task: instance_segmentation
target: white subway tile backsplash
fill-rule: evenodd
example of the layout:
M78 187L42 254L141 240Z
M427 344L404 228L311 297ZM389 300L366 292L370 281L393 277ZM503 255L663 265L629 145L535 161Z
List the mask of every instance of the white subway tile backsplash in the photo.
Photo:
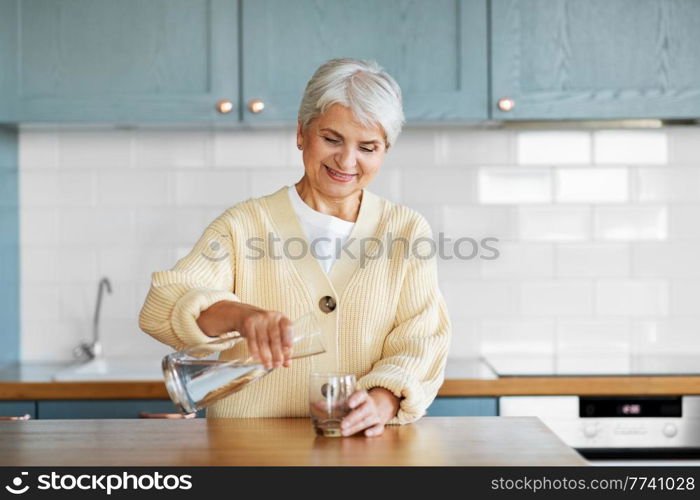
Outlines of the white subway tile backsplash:
M700 223L700 154L696 153L700 126L649 131L569 130L533 131L491 130L423 126L404 130L369 190L394 202L408 205L424 215L443 245L438 261L439 282L454 327L450 356L472 356L487 352L526 352L567 355L582 352L605 352L700 350L700 306ZM163 128L120 130L105 127L93 129L20 130L20 213L22 301L22 360L71 359L74 345L89 338L99 277L110 276L116 293L103 297L103 336L108 354L150 353L156 359L171 349L138 330L138 313L148 290L151 272L170 268L189 251L209 223L229 207L252 196L262 196L297 181L303 174L302 153L296 149L294 128L279 130L168 130ZM500 255L494 260L479 258L493 255L479 240L489 237ZM461 259L454 253L458 238Z
M444 280L442 286L444 295L451 315L457 317L509 316L520 313L520 296L518 288L506 281L501 282L493 281L466 281Z
M700 330L700 319L696 318L676 317L672 318L643 320L633 322L632 331L635 353L659 355L668 354L700 355L700 343L697 338Z
M246 168L257 167L277 167L286 165L290 160L289 148L291 143L296 150L295 138L287 132L281 131L220 130L215 130L214 135L214 167ZM297 150L298 155L302 153Z
M661 168L655 167L639 168L637 173L638 199L642 202L668 202L672 203L695 202L700 202L700 168L674 167Z
M448 356L452 358L469 357L474 357L480 355L480 348L479 321L475 319L461 318L454 318L452 321L452 333Z
M400 169L414 167L412 168L428 167L437 164L436 150L437 146L437 136L438 132L433 129L422 129L420 130L404 130L400 135L395 145L391 147L386 154L382 169L390 168L391 169L396 168ZM303 165L300 159L299 164Z
M563 203L584 203L627 202L629 197L628 178L627 170L623 168L569 168L555 169L555 200Z
M556 267L555 274L559 277L568 278L625 277L631 276L631 251L628 245L623 243L563 243L556 246Z
M41 169L52 169L58 167L58 135L53 131L46 131L21 129L19 136L19 162L23 170L36 168Z
M521 287L521 301L523 314L530 316L556 316L579 315L590 315L593 311L593 291L591 282L585 281L569 281L542 281L522 282Z
M208 131L188 130L157 130L147 129L134 132L134 163L137 168L163 168L167 169L186 168L204 168L210 165L213 148L212 143L212 133Z
M474 169L458 168L446 168L442 169L426 168L401 168L401 188L403 203L471 203L476 201L476 173Z
M35 169L20 173L20 191L19 195L22 206L33 207L80 206L88 207L95 204L95 174L88 171L76 171L60 172Z
M141 170L135 170L126 172L104 171L98 173L98 205L108 207L122 207L126 208L137 207L156 207L170 204L171 195L170 176L167 172Z
M606 353L610 354L631 353L632 347L630 321L625 318L613 318L607 319L589 318L577 319L563 319L557 322L556 333L558 354Z
M97 284L101 276L98 275L97 266L97 254L95 248L87 247L78 247L62 246L57 251L57 259L59 264L58 273L58 281L61 283L66 283L85 282Z
M670 285L670 311L671 315L688 316L700 316L700 280L686 279L673 279Z
M217 207L222 210L243 201L249 197L248 173L239 171L229 172L179 172L175 174L175 201L178 206L206 206Z
M673 204L668 206L668 236L669 240L677 240L700 241L700 204Z
M20 273L22 284L35 283L59 283L59 269L61 269L58 253L55 246L41 248L37 246L23 244L20 262Z
M512 133L507 131L459 130L442 128L437 130L437 157L435 163L439 165L500 165L513 163L514 138Z
M555 334L554 321L546 319L533 319L517 318L515 319L484 319L481 324L481 353L488 354L516 353L521 354L553 354L555 345Z
M104 129L90 130L64 130L57 131L59 143L59 168L80 168L89 169L116 168L122 171L133 166L133 132L126 130Z
M667 236L667 210L665 206L621 206L619 207L595 207L594 214L595 239L603 240L634 241L645 240L665 240Z
M251 197L258 197L267 195L275 192L282 187L295 184L303 177L304 173L302 168L298 169L293 169L288 167L280 169L253 170L249 173L251 185L250 194Z
M518 232L521 239L528 241L582 241L589 240L591 236L591 211L589 207L558 206L521 207L517 209Z
M290 166L302 170L304 169L303 159L302 157L303 153L297 148L296 129L292 130L286 130L282 132L282 137L281 139L283 147L284 163L278 166Z
M478 279L481 273L481 264L479 258L465 259L458 259L454 257L450 259L442 258L438 258L438 276L441 286L444 282L448 288L450 282L463 282Z
M641 277L676 278L680 279L687 278L700 278L700 243L679 242L677 243L641 243L633 245L632 257L633 275Z
M60 287L60 316L62 321L89 321L92 325L92 319L95 311L98 287L96 283L85 283L83 284L65 284ZM114 319L126 319L138 317L140 306L135 300L133 283L110 280L112 287L112 293L108 293L105 288L102 299L100 313L100 327Z
M591 133L586 131L533 131L518 133L517 145L518 149L517 160L520 165L551 165L584 164L591 162Z
M443 222L442 206L436 203L429 203L411 202L402 204L416 211L425 218L430 226L434 236L436 239L438 237L438 233L445 230Z
M388 199L395 203L401 203L401 169L397 168L388 168L382 167L379 173L372 182L368 189L381 197ZM299 173L296 177L300 178L304 173Z
M46 207L42 208L22 207L19 213L20 219L20 242L22 247L38 245L57 245L59 241L58 214L55 208Z
M646 316L663 316L668 314L668 303L669 295L667 282L656 280L601 280L596 283L596 314L603 316L627 316L631 317Z
M59 321L58 319L38 320L22 315L21 357L22 361L42 361L73 360L73 350L81 341L90 341L92 337L91 322L83 319L75 321Z
M66 283L86 282L90 283L97 282L97 270L95 250L84 247L67 248L45 247L36 247L31 245L22 250L21 269L22 282L32 284L53 283L57 284Z
M499 251L495 260L481 260L481 274L483 278L523 278L528 277L543 278L552 276L554 268L554 250L552 245L546 244L500 242L493 245Z
M134 353L138 353L139 358L145 359L158 360L173 351L172 347L166 345L158 341L140 330L137 317L133 317L128 319L113 319L106 321L102 329L103 347L108 356L120 358L122 357L135 358Z
M176 262L173 249L143 249L136 251L124 246L113 246L113 247L101 249L98 254L98 270L100 276L106 276L114 280L142 280L149 279L151 274L156 271L171 269Z
M22 287L21 294L21 315L32 320L50 320L58 317L59 313L59 288L57 285L45 284L38 285L28 284Z
M700 142L700 127L694 126L692 127L672 127L667 129L669 145L669 159L671 164L700 166L700 153L698 149Z
M668 160L668 144L666 131L605 130L593 132L595 164L624 164L628 165L639 164L645 165L654 164L665 164Z
M489 167L479 169L478 180L478 198L481 203L488 204L506 204L547 203L551 201L552 197L551 172L549 168L515 169L511 167L501 168Z
M458 205L443 205L442 210L443 225L446 236L455 240L459 238L471 238L479 240L486 238L496 238L500 240L513 239L516 234L515 230L514 211L513 207L502 206Z
M134 239L133 211L125 208L108 208L90 209L66 208L59 211L60 242L63 248L73 245L82 245L93 246L132 243Z

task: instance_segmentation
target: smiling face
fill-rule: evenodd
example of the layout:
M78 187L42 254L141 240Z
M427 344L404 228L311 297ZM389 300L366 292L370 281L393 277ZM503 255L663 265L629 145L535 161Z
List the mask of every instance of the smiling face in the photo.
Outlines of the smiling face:
M302 145L305 174L312 188L331 198L344 198L356 194L370 183L378 173L386 152L384 133L380 126L366 127L357 122L351 110L341 104L333 104L323 114L312 120L303 131L300 123L297 129L297 144Z

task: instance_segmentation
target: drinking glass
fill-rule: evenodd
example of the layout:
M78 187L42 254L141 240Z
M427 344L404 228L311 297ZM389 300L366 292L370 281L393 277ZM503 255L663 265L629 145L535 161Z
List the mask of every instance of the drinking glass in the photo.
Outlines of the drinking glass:
M166 388L177 409L185 414L196 412L242 389L271 372L274 368L266 369L251 356L244 337L227 334L219 337L209 342L197 345L169 354L163 358L162 365ZM313 312L308 312L293 322L293 342L290 358L297 359L325 352L320 327Z
M344 373L312 373L310 377L309 390L309 397L311 418L317 434L327 437L341 437L340 426L342 419L352 411L348 404L348 400L355 391L356 387L355 375Z

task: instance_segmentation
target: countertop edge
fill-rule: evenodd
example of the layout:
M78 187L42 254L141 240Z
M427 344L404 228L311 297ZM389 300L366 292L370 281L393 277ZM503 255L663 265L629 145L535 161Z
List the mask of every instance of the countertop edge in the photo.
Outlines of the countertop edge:
M586 377L513 377L489 379L449 378L445 380L438 393L439 397L495 397L513 395L700 395L700 376L648 376L618 377L588 376ZM81 400L150 399L169 399L167 391L162 381L113 381L29 382L14 381L0 383L0 400L8 401L39 400Z

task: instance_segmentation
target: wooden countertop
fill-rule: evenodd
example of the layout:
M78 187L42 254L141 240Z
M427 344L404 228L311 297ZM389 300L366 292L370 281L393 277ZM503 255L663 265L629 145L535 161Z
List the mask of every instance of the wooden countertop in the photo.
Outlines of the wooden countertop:
M378 437L325 438L316 436L308 418L155 420L45 420L10 422L0 420L0 466L173 466L236 465L381 465L391 466L524 465L530 466L587 465L586 460L565 444L536 417L468 417L434 418L426 417L413 424L387 427L384 434Z
M448 360L444 383L437 395L445 397L494 397L507 395L700 395L700 375L662 376L571 376L546 377L536 376L499 378L478 358ZM51 382L51 376L58 370L65 367L66 363L22 363L0 369L0 400L58 400L168 399L168 394L162 381L155 380L133 381L95 381Z

